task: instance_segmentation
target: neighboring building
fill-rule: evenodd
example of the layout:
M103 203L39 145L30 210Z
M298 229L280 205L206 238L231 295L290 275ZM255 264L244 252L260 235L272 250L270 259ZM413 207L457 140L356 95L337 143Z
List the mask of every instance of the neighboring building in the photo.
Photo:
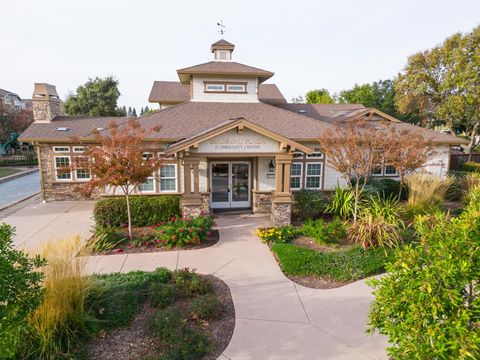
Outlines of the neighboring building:
M12 92L2 89L0 89L0 110L5 111L19 111L24 110L28 107L27 106L23 100L16 94Z
M148 142L157 146L155 152L168 159L162 170L139 188L137 193L147 195L180 194L184 215L197 214L202 210L251 208L255 212L270 212L275 224L286 224L290 222L292 192L303 188L321 191L333 189L337 184L344 184L345 180L329 166L317 140L336 122L367 117L372 120L385 119L398 128L413 129L435 143L436 152L425 169L444 176L448 168L450 146L465 142L459 138L403 123L375 109L353 104L288 104L275 84L265 84L274 74L268 71L238 63L233 61L233 45L222 39L211 46L213 61L178 70L179 82L155 81L148 100L159 104L160 110L138 118L141 124L148 128L160 125L160 131ZM111 120L125 121L124 118L62 116L60 100L53 86L45 84L36 84L32 101L36 121L21 136L22 140L36 143L40 160L43 195L46 200L76 199L81 197L74 189L79 183L89 180L89 174L84 171L73 171L69 173L58 173L55 169L70 165L71 157L81 155L83 148L69 141L73 136L92 142L91 130L104 129ZM385 165L374 176L396 178L395 169ZM101 195L108 196L114 194L113 189L105 189Z

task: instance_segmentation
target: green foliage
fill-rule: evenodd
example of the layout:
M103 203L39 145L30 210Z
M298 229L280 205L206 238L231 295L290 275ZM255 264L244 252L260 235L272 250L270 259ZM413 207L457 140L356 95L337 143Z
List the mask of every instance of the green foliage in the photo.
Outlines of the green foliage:
M289 225L288 226L284 226L268 228L261 228L257 229L255 234L265 242L284 243L289 243L298 235L296 230L293 226Z
M168 343L168 342L175 341L175 338L179 337L181 329L181 325L183 321L183 317L181 312L178 308L174 307L168 307L170 308L163 309L156 311L154 315L149 319L149 326L155 336L159 337L159 338Z
M294 220L300 221L304 221L308 219L313 219L317 218L322 215L327 205L328 199L323 193L316 191L301 189L301 190L294 192L294 204L292 210L292 216Z
M186 245L197 244L207 239L211 234L211 230L215 223L213 216L199 216L194 218L188 218L184 219L172 217L169 221L163 222L157 225L155 230L157 242L163 246L170 247L181 247Z
M198 295L202 295L210 293L213 291L212 283L207 279L193 272L191 272L187 269L173 271L173 277L172 275L173 282L177 291L179 295L186 297L190 297Z
M171 279L172 275L169 270L163 268L159 268L150 273L138 271L122 274L95 275L92 288L86 301L86 307L108 328L128 325L140 308L148 293L149 287L154 283L167 284Z
M383 272L385 263L391 253L378 248L364 249L358 246L353 246L349 248L331 252L325 253L306 248L301 247L291 244L281 244L277 243L272 245L272 251L277 255L283 272L288 275L299 276L314 276L326 279L344 282L350 282Z
M1 161L0 159L0 167L7 166L36 166L38 165L38 161L37 159L17 160L6 159L2 159Z
M390 179L378 179L370 178L367 184L375 188L377 193L381 196L386 198L394 196L398 196L400 188L400 184L398 180ZM407 192L406 188L402 188L402 193L401 200L407 200Z
M347 219L352 217L354 213L355 205L355 196L352 190L348 188L341 188L340 186L336 186L334 191L330 199L330 203L325 210L326 213L330 213L343 219Z
M462 214L456 219L441 213L428 216L418 217L415 226L420 238L419 241L397 249L395 253L395 259L386 266L387 275L379 279L373 279L369 282L374 288L375 300L372 304L369 315L370 322L369 331L378 329L380 333L388 336L391 344L387 352L394 358L402 359L407 358L424 359L480 359L480 332L478 331L480 307L479 287L480 267L480 190L476 189L472 195L473 199Z
M151 301L153 305L158 306L156 307L164 308L172 304L175 299L175 290L174 285L155 282L150 284L148 292Z
M312 90L306 93L306 102L309 104L332 104L335 102L334 100L327 89L315 89L317 90Z
M471 162L467 162L463 164L463 166L462 170L466 172L469 172L480 173L480 163Z
M140 227L143 226L152 226L169 220L173 217L178 217L180 213L179 197L174 195L163 196L134 196L130 197L131 210L132 214L132 225ZM94 216L97 226L102 228L115 227L119 227L128 222L127 210L125 197L104 198L95 203Z
M65 111L69 115L76 116L80 115L89 116L127 116L117 105L117 102L120 95L120 92L118 88L119 82L112 77L101 78L95 77L94 79L90 78L85 84L78 87L75 94L70 94L64 104Z
M41 267L45 265L45 260L37 256L32 258L21 251L14 249L13 244L14 228L7 224L0 224L0 353L6 357L12 357L16 350L20 345L23 334L27 326L27 318L42 302L44 295L41 285L43 277L43 273L39 271Z
M118 233L116 228L110 227L106 227L102 228L97 226L93 237L90 241L91 250L95 253L102 252L111 250L117 247L123 243L127 240L127 238Z
M218 319L221 314L221 305L218 299L215 295L211 294L207 294L196 297L192 300L189 305L189 312L193 318L197 318L201 320L211 320Z
M314 238L318 244L339 244L347 235L344 222L338 218L336 218L330 222L325 224L322 219L314 220L308 220L305 222L300 230L300 232L307 236Z

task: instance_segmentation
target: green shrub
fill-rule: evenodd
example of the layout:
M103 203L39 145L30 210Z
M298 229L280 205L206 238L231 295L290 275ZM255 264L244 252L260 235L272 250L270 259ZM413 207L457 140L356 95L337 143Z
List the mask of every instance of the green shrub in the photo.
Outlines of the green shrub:
M353 217L354 211L354 206L355 198L354 194L351 189L347 188L342 188L337 186L334 191L330 199L330 204L326 207L325 212L330 213L343 219L347 219Z
M346 231L345 226L343 221L337 218L330 222L325 224L322 219L314 220L308 220L305 222L300 230L300 232L307 236L311 237L316 240L317 244L337 244L341 242L346 236Z
M42 280L44 277L43 273L39 271L42 266L45 265L45 261L38 256L31 258L24 253L13 248L13 238L15 229L5 223L0 226L0 353L7 358L11 358L15 354L17 347L21 346L21 340L24 332L27 327L27 318L41 303L44 297L44 291L41 285Z
M86 302L87 308L92 310L93 314L104 323L106 327L115 327L128 325L138 311L145 298L152 283L167 283L171 278L171 272L163 268L159 268L152 272L148 272L136 271L124 274L95 275L93 285Z
M103 228L97 227L93 236L89 243L93 252L95 253L108 251L113 249L117 247L123 243L127 242L127 238L117 231L117 229L112 227L105 227Z
M292 218L297 221L304 221L308 219L314 219L320 217L323 213L328 203L328 199L323 193L316 191L302 189L293 193L294 199L294 203L292 209Z
M420 238L419 241L396 249L394 261L386 265L387 275L379 279L370 279L370 285L374 287L375 299L371 306L369 314L369 332L377 330L382 334L388 336L391 344L388 350L389 355L396 359L411 359L413 353L417 359L480 359L480 334L478 330L480 309L479 275L480 263L480 201L480 190L476 189L477 194L458 218L453 218L441 213L433 215L418 217L415 226Z
M176 289L181 296L190 297L198 295L202 295L213 292L213 287L211 281L206 278L199 275L186 269L174 271L172 279Z
M215 223L213 216L200 216L190 219L191 218L184 219L172 217L169 221L163 221L155 227L156 240L160 245L168 247L181 247L187 245L198 244L202 241L206 240L211 233L212 228Z
M175 298L175 289L173 285L154 282L150 284L148 294L149 292L149 297L153 305L158 306L156 307L164 308L172 304Z
M471 172L480 173L480 163L471 162L467 162L463 164L463 166L462 170L467 172Z
M368 185L370 185L377 189L377 193L382 197L388 198L393 196L398 197L399 192L400 188L400 183L398 180L390 179L378 179L372 178L368 181ZM407 200L407 192L405 187L402 190L401 200Z
M218 299L215 295L211 294L207 294L195 298L190 302L189 307L189 311L192 317L197 318L203 320L213 320L219 318L221 313L221 305Z
M284 226L268 228L260 228L256 230L255 234L265 242L288 243L292 241L297 235L297 230L293 226L289 225L288 226Z
M159 337L159 338L167 343L173 341L180 336L182 329L183 321L183 317L181 312L178 308L174 307L170 307L165 309L157 310L149 320L149 327L155 336Z
M18 160L6 159L2 159L4 160L0 160L0 167L15 166L37 166L38 164L38 160L36 159Z
M158 224L163 221L167 221L174 217L180 216L179 196L171 195L163 195L161 196L133 196L130 198L132 222L132 225L137 227L148 226L152 226ZM102 228L115 227L119 227L128 222L126 202L125 197L115 197L102 199L96 202L94 210L94 217L96 222L96 226Z
M370 249L363 249L359 246L355 246L337 251L325 253L306 248L301 247L291 244L274 244L271 249L278 257L283 272L288 275L299 276L315 276L331 280L346 282L354 281L360 279L383 272L385 263L390 256L391 252L376 248Z

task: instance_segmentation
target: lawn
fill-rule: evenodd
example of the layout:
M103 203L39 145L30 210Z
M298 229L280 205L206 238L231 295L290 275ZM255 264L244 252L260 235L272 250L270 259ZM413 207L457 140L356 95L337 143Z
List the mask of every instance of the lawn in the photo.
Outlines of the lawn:
M16 168L6 167L0 167L0 178L1 178L15 174L21 172L22 170Z

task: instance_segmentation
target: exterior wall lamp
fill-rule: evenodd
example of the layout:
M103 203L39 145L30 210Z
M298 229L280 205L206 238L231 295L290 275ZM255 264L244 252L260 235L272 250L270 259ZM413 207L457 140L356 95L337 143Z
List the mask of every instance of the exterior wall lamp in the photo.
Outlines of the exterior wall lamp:
M270 162L268 166L269 170L269 172L273 173L275 168L275 166L272 159L271 161L270 159Z

